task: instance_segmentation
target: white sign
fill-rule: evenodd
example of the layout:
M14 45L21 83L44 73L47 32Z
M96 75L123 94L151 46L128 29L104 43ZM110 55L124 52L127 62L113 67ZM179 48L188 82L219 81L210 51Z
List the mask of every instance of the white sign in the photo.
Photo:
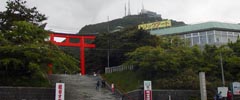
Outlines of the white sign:
M240 95L240 82L234 82L232 83L233 89L233 94L236 95Z
M228 87L218 87L218 93L221 93L222 98L223 97L227 97L228 89Z
M144 81L144 100L152 100L152 86L151 81Z
M55 96L55 100L64 100L65 91L65 87L64 83L56 83L56 89Z

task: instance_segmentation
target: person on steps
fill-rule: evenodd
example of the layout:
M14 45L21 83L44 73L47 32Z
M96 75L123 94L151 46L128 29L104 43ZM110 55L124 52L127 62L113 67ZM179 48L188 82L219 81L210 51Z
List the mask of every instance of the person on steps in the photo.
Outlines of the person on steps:
M103 89L106 85L105 80L102 80L102 87Z
M99 90L100 83L99 79L96 84L96 90Z

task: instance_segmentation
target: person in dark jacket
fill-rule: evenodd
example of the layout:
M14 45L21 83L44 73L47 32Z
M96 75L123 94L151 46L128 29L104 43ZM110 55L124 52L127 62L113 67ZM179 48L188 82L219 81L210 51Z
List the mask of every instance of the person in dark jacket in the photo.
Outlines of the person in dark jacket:
M96 90L99 90L100 83L99 79L96 84Z
M102 80L102 87L103 89L106 85L105 80Z

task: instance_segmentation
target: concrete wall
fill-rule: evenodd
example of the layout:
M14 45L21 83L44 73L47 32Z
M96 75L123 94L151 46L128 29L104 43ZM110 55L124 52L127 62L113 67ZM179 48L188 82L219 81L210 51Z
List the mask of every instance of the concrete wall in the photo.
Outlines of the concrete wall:
M187 100L191 100L191 98L200 98L200 92L197 90L153 90L153 98L151 99L156 100L170 100L169 98L171 98L171 100ZM134 91L130 92L123 97L123 100L143 100L143 91L139 90Z
M153 96L152 100L200 100L200 90L153 90ZM126 94L123 94L122 98L124 99L122 100L143 100L144 96L143 98L143 92L140 90L137 90L130 92ZM240 100L240 95L235 95L234 97L233 95L233 100ZM214 98L208 96L208 100L214 100ZM170 98L172 99L169 99Z
M55 98L55 89L53 88L46 88L30 87L0 87L0 100L54 100Z

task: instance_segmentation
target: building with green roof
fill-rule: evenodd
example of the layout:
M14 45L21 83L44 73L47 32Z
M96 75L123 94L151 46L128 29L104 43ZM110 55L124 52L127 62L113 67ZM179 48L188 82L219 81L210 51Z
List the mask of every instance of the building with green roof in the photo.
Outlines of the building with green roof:
M175 35L179 36L187 41L189 41L190 45L202 45L209 44L220 45L225 44L229 42L235 42L240 34L240 25L238 24L234 24L218 22L207 22L205 23L196 24L177 27L165 28L166 29L151 30L150 33L154 35Z

